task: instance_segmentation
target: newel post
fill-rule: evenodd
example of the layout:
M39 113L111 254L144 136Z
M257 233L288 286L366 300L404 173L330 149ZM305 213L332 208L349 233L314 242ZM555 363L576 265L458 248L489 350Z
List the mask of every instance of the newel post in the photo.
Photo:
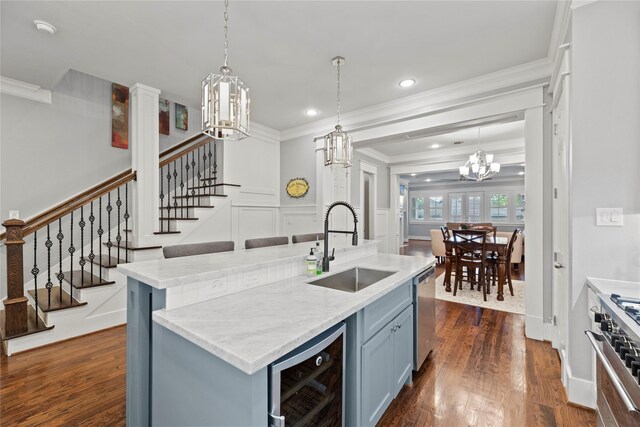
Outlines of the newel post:
M28 301L24 294L23 267L23 247L24 243L23 236L24 221L17 219L9 219L2 224L5 228L6 232L5 247L6 245L7 287L8 292L7 299L3 300L5 311L5 323L4 328L5 336L9 337L21 334L27 332L28 328L27 307Z

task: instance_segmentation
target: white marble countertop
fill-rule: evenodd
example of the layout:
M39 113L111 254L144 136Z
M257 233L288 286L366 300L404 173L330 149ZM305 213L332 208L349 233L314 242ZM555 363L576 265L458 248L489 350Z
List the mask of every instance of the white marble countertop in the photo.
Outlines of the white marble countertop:
M154 321L206 350L248 374L253 374L315 336L391 291L435 263L435 257L422 257L379 254L356 260L336 267L322 277L358 266L398 272L356 293L352 293L306 284L315 277L299 276L172 310L160 310L153 312L152 317Z
M252 249L241 249L235 251L184 257L137 262L117 265L117 270L126 275L156 288L161 289L188 284L198 281L208 280L245 270L249 267L256 268L280 263L284 261L299 259L301 263L309 253L309 249L315 246L315 242L300 243ZM336 258L343 252L348 251L352 246L332 245L330 251L335 246ZM377 241L367 240L361 240L357 246L377 245ZM323 244L321 240L321 249Z
M601 301L615 316L618 323L623 325L623 329L628 333L636 334L636 339L640 339L640 325L634 322L632 318L619 307L610 299L610 295L614 293L622 296L640 299L640 282L634 282L595 278L587 278L587 284L597 295Z

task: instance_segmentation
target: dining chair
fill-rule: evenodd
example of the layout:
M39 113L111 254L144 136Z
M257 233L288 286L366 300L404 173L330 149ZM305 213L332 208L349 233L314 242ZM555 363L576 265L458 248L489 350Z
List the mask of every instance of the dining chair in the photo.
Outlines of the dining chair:
M288 236L281 236L279 237L272 237L249 239L245 240L245 248L248 249L275 246L284 245L288 245L289 241Z
M462 283L462 268L466 267L469 275L471 272L471 289L473 289L474 280L476 269L478 272L478 290L482 289L484 301L487 301L486 270L486 245L487 231L481 230L453 230L454 244L456 264L456 274L453 292L454 297L456 295L457 289Z
M324 235L321 231L320 233L313 233L305 234L293 235L292 238L292 243L298 243L314 241L319 240L324 240Z
M488 233L486 234L491 234L494 239L496 238L497 234L497 228L496 226L481 224L475 224L477 225L473 225L471 229L474 230L481 231L485 231Z
M163 247L163 252L164 258L172 258L197 255L233 251L234 249L234 241L218 241L216 242L209 242L177 245L167 246Z
M507 246L505 257L505 274L511 296L514 296L512 281L512 256L514 252L515 244L521 231L520 229L516 228L513 232ZM492 272L490 273L493 284L494 286L496 282L497 272L497 258L491 258L486 261L488 261L488 265L487 269Z

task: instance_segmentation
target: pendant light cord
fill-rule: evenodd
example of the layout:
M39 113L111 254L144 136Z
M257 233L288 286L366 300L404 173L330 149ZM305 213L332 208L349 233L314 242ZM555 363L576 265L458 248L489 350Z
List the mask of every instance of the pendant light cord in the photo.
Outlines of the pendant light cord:
M224 45L224 55L225 57L224 62L224 66L228 68L228 7L229 1L225 0L224 21L225 21L224 28L224 36L225 40Z
M340 59L338 59L337 62L337 124L340 125L340 113L341 111L340 106L341 108L340 101L340 87L341 89L340 82Z

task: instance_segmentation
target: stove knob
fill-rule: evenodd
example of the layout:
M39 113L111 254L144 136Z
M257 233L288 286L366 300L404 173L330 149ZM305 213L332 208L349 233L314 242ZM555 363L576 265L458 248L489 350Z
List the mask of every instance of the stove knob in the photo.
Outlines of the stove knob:
M622 347L628 344L628 341L626 337L622 337L622 338L616 341L614 347L614 348L616 352L620 352L621 347Z
M598 312L594 313L594 321L597 323L599 323L606 319L605 318L603 314L604 313L596 313Z
M638 376L640 373L640 359L636 360L638 361L631 362L631 367L632 375L634 376Z
M633 351L631 352L626 354L624 358L625 364L627 368L631 368L633 362L640 362L640 357L637 353L637 351Z
M615 346L616 342L621 339L624 338L622 335L612 334L610 339L610 343L612 347Z
M606 320L602 320L600 323L600 329L604 332L609 332L612 330L612 326L610 321Z
M633 348L629 345L628 345L620 347L620 348L619 354L620 352L620 357L623 361L627 360L625 359L627 355L627 354L631 353Z

